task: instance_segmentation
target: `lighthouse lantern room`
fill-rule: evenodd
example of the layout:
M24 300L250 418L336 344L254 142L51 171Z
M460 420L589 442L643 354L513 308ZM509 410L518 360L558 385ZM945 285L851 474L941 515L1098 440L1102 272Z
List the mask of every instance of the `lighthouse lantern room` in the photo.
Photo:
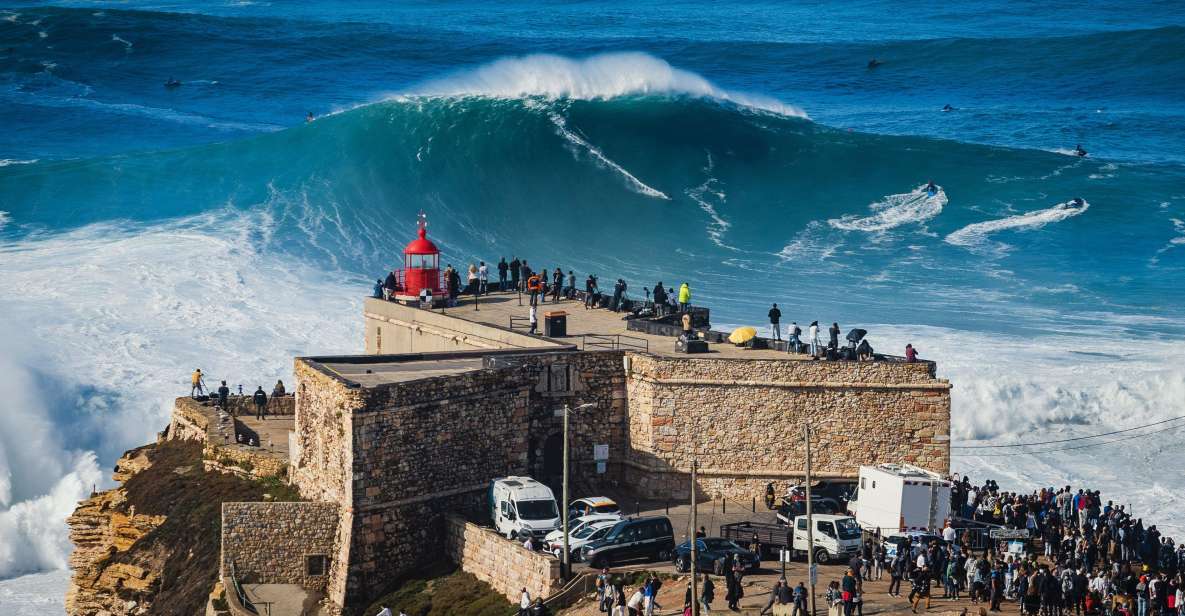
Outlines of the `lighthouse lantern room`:
M422 290L427 290L436 299L443 297L443 288L439 263L439 250L426 236L427 219L425 214L421 212L418 218L417 238L411 241L404 250L404 269L400 271L400 289L396 296L398 300L419 301Z

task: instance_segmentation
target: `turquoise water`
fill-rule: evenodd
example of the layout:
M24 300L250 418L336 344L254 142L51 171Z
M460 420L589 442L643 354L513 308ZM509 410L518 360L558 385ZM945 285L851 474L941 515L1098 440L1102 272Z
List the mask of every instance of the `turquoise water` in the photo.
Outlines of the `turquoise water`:
M428 214L431 235L454 265L519 255L536 265L629 280L631 288L686 281L720 326L763 323L768 304L777 300L787 318L868 327L877 350L895 352L911 341L955 383L953 429L956 442L1098 432L1178 415L1185 379L1177 356L1185 321L1185 10L1179 2L949 3L820 2L807 5L628 2L496 3L132 2L10 3L0 14L0 384L21 398L0 420L0 544L0 577L63 567L67 544L59 521L121 451L151 439L194 366L233 383L289 378L292 355L361 350L358 300L375 278L398 262L419 210ZM1091 455L1037 456L1018 466L964 455L959 468L1023 485L1075 477L1117 482L1150 466L1181 471L1170 440L1153 440L1093 464ZM1152 488L1132 497L1166 528L1185 503ZM931 180L941 188L932 198L921 189Z

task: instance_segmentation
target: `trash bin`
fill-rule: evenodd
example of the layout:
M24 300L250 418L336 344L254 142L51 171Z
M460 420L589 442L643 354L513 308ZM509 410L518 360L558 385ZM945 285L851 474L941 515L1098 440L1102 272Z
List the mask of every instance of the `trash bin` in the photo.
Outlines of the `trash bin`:
M545 337L566 337L566 319L567 313L564 311L549 311L544 314L543 332Z

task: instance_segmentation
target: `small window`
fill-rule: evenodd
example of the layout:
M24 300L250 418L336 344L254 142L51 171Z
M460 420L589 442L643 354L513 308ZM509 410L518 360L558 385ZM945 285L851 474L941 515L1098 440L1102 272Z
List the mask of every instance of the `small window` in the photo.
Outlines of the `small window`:
M328 556L324 555L308 555L306 558L306 576L322 576L326 574L328 566Z
M804 518L800 518L797 522L797 529L803 531L807 530L807 524L805 516Z

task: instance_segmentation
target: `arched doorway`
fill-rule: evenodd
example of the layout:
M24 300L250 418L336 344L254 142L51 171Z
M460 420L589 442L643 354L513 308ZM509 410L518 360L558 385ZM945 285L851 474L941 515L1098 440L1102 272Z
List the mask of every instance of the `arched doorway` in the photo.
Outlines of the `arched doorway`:
M536 479L554 488L562 483L563 463L563 441L562 434L556 433L548 436L544 441L543 446L542 464L538 470L539 475Z

